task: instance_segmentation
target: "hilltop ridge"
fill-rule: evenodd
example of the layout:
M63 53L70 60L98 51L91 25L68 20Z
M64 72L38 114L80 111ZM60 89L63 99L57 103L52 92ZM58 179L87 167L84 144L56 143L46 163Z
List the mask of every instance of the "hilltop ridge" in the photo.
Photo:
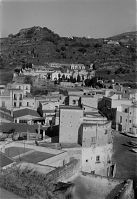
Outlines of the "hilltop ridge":
M25 62L31 62L36 65L43 65L47 62L52 62L75 63L82 63L88 66L90 63L94 63L97 73L109 75L113 75L117 76L124 73L124 75L128 74L128 80L130 80L129 73L131 76L135 74L136 66L136 44L137 32L132 32L124 33L114 36L107 38L100 38L98 39L82 37L71 37L73 38L65 37L61 37L46 27L34 26L34 27L22 29L16 34L11 34L6 38L1 38L0 41L1 46L0 59L0 69L3 71L8 69L12 71L15 68L21 66ZM135 77L131 77L131 81L135 81Z

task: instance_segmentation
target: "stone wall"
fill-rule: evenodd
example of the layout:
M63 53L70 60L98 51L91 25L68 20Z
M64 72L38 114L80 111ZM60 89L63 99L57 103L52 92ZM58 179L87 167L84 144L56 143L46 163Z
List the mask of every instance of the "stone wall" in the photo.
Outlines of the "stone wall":
M80 164L78 160L72 160L72 161L62 167L60 167L47 173L45 172L37 171L40 169L31 169L33 168L28 166L30 165L28 163L27 167L21 168L15 166L15 167L6 170L2 170L4 171L0 173L1 182L0 180L0 187L2 187L24 198L28 198L32 199L37 198L42 199L49 198L54 199L58 199L61 197L56 197L56 192L54 195L55 185L57 183L65 180L71 177L75 174L79 172ZM49 166L47 169L49 170Z
M124 186L122 190L119 191L121 191L119 199L134 199L134 194L133 185L133 181L131 180L127 180L127 181Z
M114 178L109 178L102 176L98 175L94 175L84 172L82 172L82 175L86 176L91 178L91 182L95 183L93 185L93 187L99 187L97 192L100 192L100 189L102 194L102 199L104 194L104 196L106 195L105 199L134 199L133 181L129 179L127 180L120 179ZM104 188L101 191L101 188L101 187ZM100 182L100 187L99 185Z
M81 161L74 159L67 164L62 167L57 168L57 169L52 171L47 174L46 178L47 184L51 182L55 183L59 181L64 181L71 177L80 171L80 162Z

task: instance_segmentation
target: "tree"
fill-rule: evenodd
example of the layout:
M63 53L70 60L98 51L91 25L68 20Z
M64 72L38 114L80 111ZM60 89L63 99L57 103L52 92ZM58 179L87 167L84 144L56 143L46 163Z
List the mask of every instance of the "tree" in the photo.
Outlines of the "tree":
M17 73L20 73L20 69L16 68L14 71Z
M80 82L81 79L79 73L77 76L77 82Z
M72 83L76 83L76 78L73 78L73 79Z
M41 117L43 117L43 113L42 106L41 103L37 109L37 111Z
M70 82L73 82L73 76L70 76Z
M33 83L32 80L31 76L26 76L24 82L24 83L29 84L33 85L31 84Z
M63 73L62 77L62 80L65 80L65 75Z
M107 72L108 76L111 72L109 69Z
M85 79L85 86L89 86L87 87L91 86L90 81L90 79Z
M93 77L90 81L91 86L94 87L96 86L97 82L97 78L95 77Z

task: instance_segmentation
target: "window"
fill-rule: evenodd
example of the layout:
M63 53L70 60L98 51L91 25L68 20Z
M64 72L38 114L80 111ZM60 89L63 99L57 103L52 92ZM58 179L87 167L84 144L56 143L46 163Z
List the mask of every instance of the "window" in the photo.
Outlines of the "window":
M26 85L26 90L28 90L28 87Z
M27 123L27 120L19 120L19 123Z
M73 100L73 105L76 104L76 100Z
M5 107L5 101L2 101L2 107Z
M16 107L16 102L14 102L14 107Z
M22 94L20 94L19 100L22 100Z
M122 116L120 116L120 123L122 123Z
M22 106L22 102L19 102L19 106Z
M126 107L125 112L126 113L128 113L128 109Z
M92 169L91 174L95 174L95 170L93 170Z
M14 94L14 100L17 100L16 94Z
M131 123L131 119L129 122Z
M86 162L88 162L88 159L86 159Z
M15 123L17 123L17 120L15 120Z
M96 156L96 162L99 163L100 161L100 156Z
M95 143L96 141L96 137L91 137L91 143Z
M27 102L27 106L29 106L29 102Z

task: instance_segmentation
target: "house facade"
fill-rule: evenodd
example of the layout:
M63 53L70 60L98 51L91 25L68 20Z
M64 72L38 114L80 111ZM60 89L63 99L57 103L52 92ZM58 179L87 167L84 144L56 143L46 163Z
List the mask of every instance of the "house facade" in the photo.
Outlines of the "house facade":
M132 135L137 135L137 103L135 102L134 101L133 105L130 106L126 105L120 105L122 106L118 107L117 111L116 120L116 127L118 131L127 132L125 133L130 133Z
M31 109L26 108L24 109L17 110L13 112L14 122L17 123L30 123L28 122L34 120L32 119L40 118L40 116L36 111Z
M98 102L98 108L100 112L104 115L110 120L112 120L112 124L113 128L116 128L116 115L117 109L120 105L121 107L121 104L130 105L128 106L132 105L132 100L126 99L121 97L121 94L120 96L115 94L111 97L104 97L100 100Z
M82 133L79 137L80 144L82 145L82 171L88 172L89 173L102 175L107 176L109 176L114 166L112 162L113 146L113 140L111 132L111 122L106 121L102 120L97 120L99 121L88 122L84 122L82 126L83 128Z
M29 84L19 83L13 82L15 83L9 83L7 86L8 89L18 89L23 91L23 95L27 95L27 93L30 93L31 87L31 85Z

